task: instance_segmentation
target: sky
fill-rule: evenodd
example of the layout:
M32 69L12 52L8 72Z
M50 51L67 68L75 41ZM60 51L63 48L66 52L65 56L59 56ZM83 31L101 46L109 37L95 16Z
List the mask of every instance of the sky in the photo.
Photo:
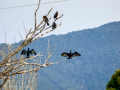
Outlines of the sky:
M43 16L47 14L49 10L53 7L53 9L48 17L49 18L50 16L53 17L54 13L57 11L59 11L59 16L63 14L65 15L57 21L57 26L62 20L62 25L59 27L54 31L49 33L50 34L44 35L47 36L53 34L59 35L60 34L65 34L69 32L81 30L98 27L107 23L113 22L116 21L120 21L120 0L69 0L65 1L61 0L41 0L41 4L39 9L37 13L37 24L41 22L43 18ZM39 0L0 0L0 43L5 43L7 40L7 43L11 44L16 42L16 43L20 41L21 39L20 35L19 34L20 33L23 39L26 37L25 29L29 31L31 27L32 28L34 29L34 14L37 7L37 5L33 5L34 4L38 4ZM24 6L26 5L32 5L32 6L21 7L15 8L10 8L11 7ZM51 19L49 23L52 24L52 22L55 20L52 18ZM61 2L55 2L56 1L63 1ZM56 3L48 3L50 2L54 2ZM2 9L4 8L8 8L10 9Z

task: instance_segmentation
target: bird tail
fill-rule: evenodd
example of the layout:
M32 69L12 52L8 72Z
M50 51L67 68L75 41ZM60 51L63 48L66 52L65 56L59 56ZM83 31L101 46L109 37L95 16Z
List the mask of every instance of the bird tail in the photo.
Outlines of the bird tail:
M55 29L55 27L52 27L52 29Z
M48 27L49 25L49 23L47 22Z
M70 57L66 58L69 59L70 59Z

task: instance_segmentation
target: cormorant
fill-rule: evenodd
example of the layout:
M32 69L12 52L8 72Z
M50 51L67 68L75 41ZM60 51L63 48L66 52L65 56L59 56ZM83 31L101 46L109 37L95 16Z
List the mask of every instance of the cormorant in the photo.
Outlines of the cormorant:
M54 19L58 19L57 18L59 14L59 12L57 10L56 13L54 15Z
M52 29L55 29L57 25L55 22L52 26Z
M49 26L48 19L46 16L43 16L43 20L46 24L46 21L48 26Z
M61 56L68 57L67 59L72 59L72 57L78 56L82 56L77 52L71 53L71 49L70 52L70 53L63 52L61 55Z
M25 49L22 50L21 55L24 54L24 55L27 54L27 57L25 58L29 58L31 53L31 55L34 54L36 55L36 53L34 49L30 50L29 51L29 47L27 52Z

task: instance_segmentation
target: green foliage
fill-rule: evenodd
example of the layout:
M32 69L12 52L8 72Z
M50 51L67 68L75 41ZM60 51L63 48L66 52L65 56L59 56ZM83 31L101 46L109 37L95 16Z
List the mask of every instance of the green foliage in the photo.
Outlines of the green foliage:
M107 90L120 90L120 69L114 72L116 73L111 77L111 79L108 83L106 87Z
M108 89L105 90L117 90L111 87Z

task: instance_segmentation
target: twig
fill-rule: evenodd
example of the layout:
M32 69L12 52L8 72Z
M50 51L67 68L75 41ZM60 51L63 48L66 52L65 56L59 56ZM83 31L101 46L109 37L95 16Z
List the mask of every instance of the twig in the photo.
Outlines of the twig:
M38 8L36 9L35 14L35 31L36 29L36 14L39 8L41 0L39 0Z
M27 35L27 31L25 27L24 22L23 23L24 27L26 35Z
M1 89L2 87L8 79L8 76L7 76L4 81L0 86Z
M18 32L22 40L23 40L23 39L20 33L19 32L18 30Z

